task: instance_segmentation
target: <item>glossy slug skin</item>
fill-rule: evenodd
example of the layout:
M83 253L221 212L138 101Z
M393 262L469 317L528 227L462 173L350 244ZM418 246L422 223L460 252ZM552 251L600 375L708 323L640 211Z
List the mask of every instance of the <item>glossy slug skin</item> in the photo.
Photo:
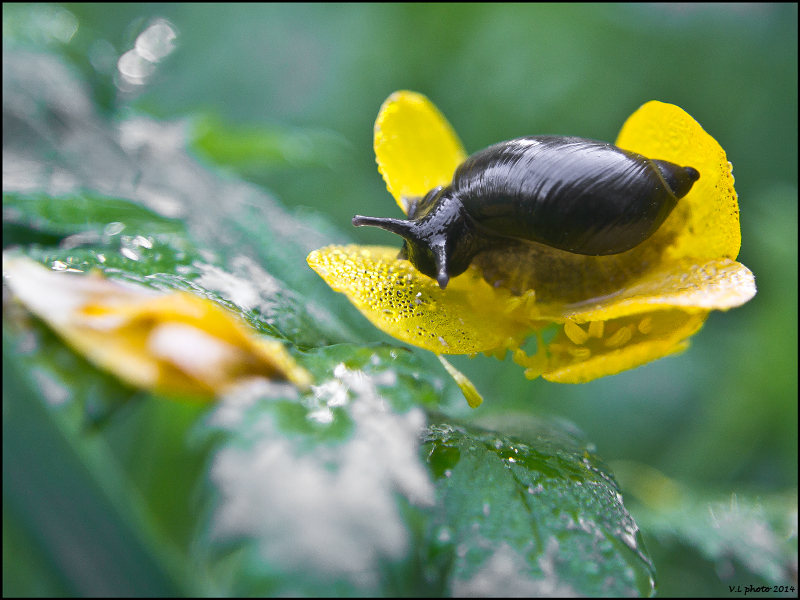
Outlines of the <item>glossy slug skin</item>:
M511 252L522 241L533 242L574 254L596 256L619 254L635 247L653 235L701 175L693 168L647 158L607 143L575 137L532 136L499 143L474 154L458 167L450 185L433 189L422 198L411 202L408 220L355 216L352 224L376 226L404 236L405 242L401 256L410 260L419 271L437 281L443 289L449 278L465 272L475 256L486 250L507 247Z

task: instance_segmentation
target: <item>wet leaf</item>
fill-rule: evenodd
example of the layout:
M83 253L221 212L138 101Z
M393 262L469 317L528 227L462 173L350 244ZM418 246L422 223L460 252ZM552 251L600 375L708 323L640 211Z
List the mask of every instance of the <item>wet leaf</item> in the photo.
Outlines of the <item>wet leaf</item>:
M644 548L639 530L622 503L622 497L609 471L580 440L560 429L556 424L543 422L530 442L443 421L429 426L425 440L428 463L436 478L437 500L428 534L430 562L441 568L452 596L610 596L651 595L654 590L654 568Z
M93 270L117 291L134 284L141 297L187 298L236 317L246 329L279 345L315 380L310 389L264 378L223 391L217 404L175 402L179 395L170 386L140 389L120 372L97 368L125 335L71 346L55 333L59 327L34 317L13 300L13 283L4 287L4 364L15 377L4 378L4 423L15 430L3 459L35 471L37 488L24 496L25 474L17 470L8 522L23 529L38 557L62 549L57 562L31 560L42 581L62 582L66 590L92 593L105 583L104 559L126 567L119 592L200 595L435 595L483 591L505 572L506 591L574 590L578 593L651 593L651 568L611 478L590 450L554 425L543 428L539 435L522 441L470 428L437 416L454 392L439 363L384 338L305 264L312 249L349 240L319 215L291 214L263 190L202 166L188 154L182 126L139 116L112 123L101 117L57 56L24 54L9 60L4 75L4 102L17 135L4 156L4 232L14 232L14 256L27 256L48 279L29 299L31 305L54 301L51 276L91 282ZM96 511L47 512L51 498L61 493ZM63 553L62 526L82 542ZM20 83L42 72L50 75L37 89ZM76 567L74 549L91 569ZM203 323L215 329L216 318L208 313ZM554 543L570 560L555 559ZM29 416L37 432L21 427Z

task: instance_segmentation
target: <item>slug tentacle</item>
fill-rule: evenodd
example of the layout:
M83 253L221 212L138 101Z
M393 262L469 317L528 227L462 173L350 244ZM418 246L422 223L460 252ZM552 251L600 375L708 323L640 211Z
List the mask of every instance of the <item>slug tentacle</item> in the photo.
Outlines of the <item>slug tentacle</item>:
M413 228L415 222L400 219L373 217L357 215L352 218L353 226L370 226L377 227L404 237L408 236Z
M352 224L380 227L402 236L406 240L400 257L407 258L421 272L437 281L441 288L445 288L450 278L463 273L475 257L490 249L496 257L500 251L506 264L514 263L510 253L530 254L530 242L568 253L596 257L621 254L639 245L655 233L700 176L697 170L661 160L653 160L607 143L575 137L530 136L496 144L469 157L457 168L450 186L433 188L423 197L409 202L409 220L355 216ZM482 268L486 273L488 266L484 260Z

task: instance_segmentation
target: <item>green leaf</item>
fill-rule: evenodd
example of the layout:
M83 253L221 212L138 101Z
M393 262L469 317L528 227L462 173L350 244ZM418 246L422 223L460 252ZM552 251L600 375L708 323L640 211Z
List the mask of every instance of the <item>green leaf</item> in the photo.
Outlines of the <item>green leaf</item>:
M177 234L185 234L185 227L182 221L162 216L156 212L127 199L109 197L95 192L85 191L61 195L58 202L53 202L54 196L40 192L24 193L3 191L4 227L9 222L27 226L40 231L59 234L93 233L99 235L113 236L127 229L126 234L135 235L146 233L150 235ZM109 223L119 223L110 229ZM109 221L113 217L117 221Z
M586 447L555 423L541 423L539 434L530 442L484 430L456 425L446 419L429 427L425 443L430 469L437 479L437 501L429 533L429 562L445 571L448 588L453 595L546 596L649 595L653 594L655 571L643 545L638 528L624 506L617 486L608 469Z
M322 216L299 211L292 214L261 189L203 167L190 156L180 130L140 116L112 124L86 108L90 103L56 54L16 55L11 49L3 79L10 103L38 106L37 112L12 111L11 140L4 158L4 234L13 235L13 249L57 271L90 272L163 291L183 290L214 300L243 317L260 334L281 340L316 381L310 392L263 380L225 395L214 405L189 404L132 389L86 361L8 295L4 295L4 426L4 542L14 550L3 566L22 575L10 590L35 591L36 579L49 591L75 593L246 595L424 595L506 593L651 594L654 571L610 473L569 428L546 422L528 440L465 426L445 415L456 392L436 359L392 344L305 265L309 250L348 239ZM39 71L52 75L39 89L21 84ZM53 103L68 89L74 102ZM17 563L29 556L27 572Z
M296 402L267 393L221 404L197 432L218 439L207 495L209 520L201 531L199 559L222 595L413 594L498 595L651 595L654 573L637 527L623 505L613 477L585 445L557 424L543 423L533 443L440 420L424 429L421 462L416 449L425 417L418 407L386 392L406 387L401 375L412 356L384 347L373 348L369 356L360 348L340 346L331 351L340 363L322 379L313 397ZM316 359L332 358L327 351L317 353ZM398 493L405 500L398 506L392 498ZM408 559L419 555L423 563Z
M3 459L4 541L16 548L28 546L28 555L33 554L38 558L19 574L12 584L18 588L4 588L4 592L34 593L41 581L66 588L75 595L176 595L182 586L170 575L158 544L148 537L149 530L131 505L114 494L109 494L108 486L123 474L116 472L98 480L97 461L109 458L93 447L93 460L86 461L92 440L69 431L63 415L49 409L28 377L37 374L39 385L52 392L57 384L40 371L25 372L13 359L14 352L4 332L3 425ZM4 566L15 572L18 564L4 555ZM5 518L17 531L6 537ZM26 530L28 539L21 538L18 528ZM35 541L30 549L30 537Z
M263 177L264 169L333 166L342 162L349 145L342 136L330 131L316 129L290 129L283 127L259 125L236 126L211 115L197 116L192 123L191 146L218 165L232 167L243 176Z
M338 346L315 351L308 364L319 378L313 394L299 399L288 396L283 388L250 392L224 400L195 431L200 436L217 440L204 496L208 518L199 530L195 559L212 581L214 592L228 595L393 595L428 588L409 556L414 554L414 536L407 519L424 518L420 511L434 502L434 490L419 451L419 434L426 416L409 396L409 382L422 398L435 398L433 385L425 380L410 382L409 372L421 366L412 354L381 345L368 349L351 346Z
M716 568L722 579L729 579L737 575L736 584L756 585L759 580L768 586L786 586L792 579L793 565L797 556L794 519L797 502L796 492L792 491L785 494L772 494L765 498L755 498L734 494L724 498L703 499L687 497L680 502L661 509L636 510L650 535L654 536L663 546L680 546L691 549Z

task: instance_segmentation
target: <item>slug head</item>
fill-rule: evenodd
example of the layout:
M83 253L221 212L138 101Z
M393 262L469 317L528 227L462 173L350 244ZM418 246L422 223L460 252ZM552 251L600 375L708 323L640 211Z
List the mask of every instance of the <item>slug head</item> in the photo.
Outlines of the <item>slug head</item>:
M412 204L416 209L411 211L415 218L410 220L357 216L352 220L354 226L375 226L402 236L405 241L399 257L410 261L418 271L438 282L440 288L445 289L451 277L455 277L466 271L475 255L488 246L489 240L478 234L477 226L466 213L460 201L453 196L450 188L435 188L420 201Z

